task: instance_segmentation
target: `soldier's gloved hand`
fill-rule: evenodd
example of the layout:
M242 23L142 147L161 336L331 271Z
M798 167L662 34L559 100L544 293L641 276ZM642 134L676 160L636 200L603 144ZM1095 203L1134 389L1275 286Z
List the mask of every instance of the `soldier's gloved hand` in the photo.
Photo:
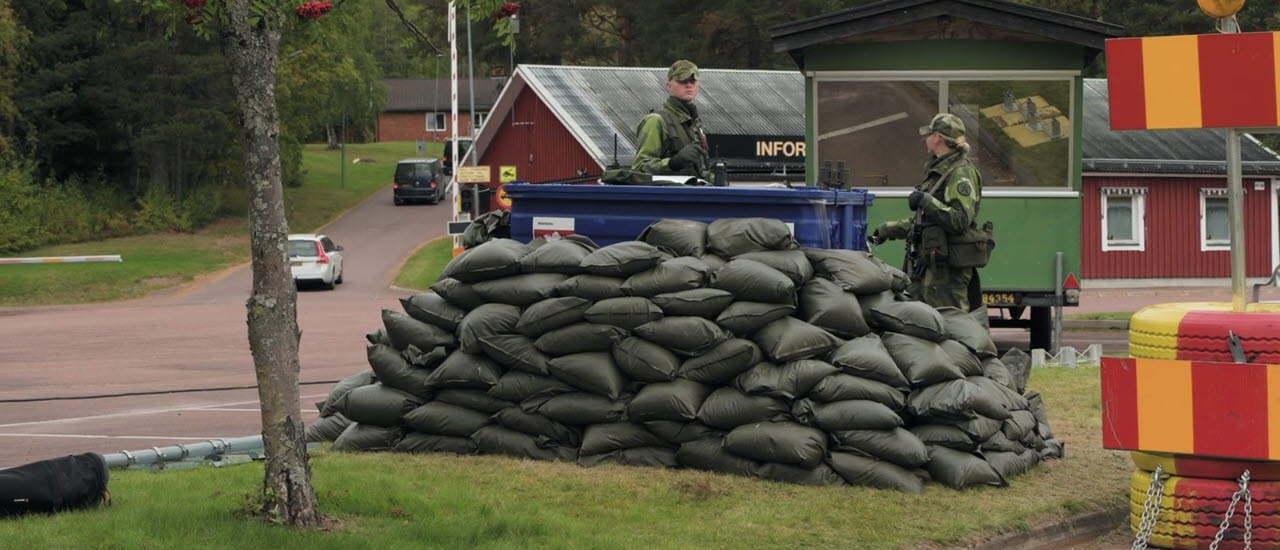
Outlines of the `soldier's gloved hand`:
M891 238L889 228L887 223L883 223L875 229L870 238L874 244L878 245L893 239Z
M926 194L918 190L915 190L909 195L908 200L908 205L910 210L914 211L918 209L921 202L925 198Z
M674 171L679 172L691 167L698 170L702 155L700 148L695 144L692 143L685 146L668 160L668 166Z

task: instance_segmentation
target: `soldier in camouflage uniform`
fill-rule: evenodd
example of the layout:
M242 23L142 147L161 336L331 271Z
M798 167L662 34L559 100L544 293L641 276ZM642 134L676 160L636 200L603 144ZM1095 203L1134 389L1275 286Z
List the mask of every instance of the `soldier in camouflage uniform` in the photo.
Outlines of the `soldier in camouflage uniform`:
M637 151L632 167L633 171L656 175L685 175L711 181L709 154L706 137L693 102L699 90L699 72L697 66L686 60L678 60L668 70L666 87L669 94L667 101L659 108L644 117L637 128Z
M981 293L977 270L972 264L986 265L986 257L972 258L971 247L965 246L978 231L976 223L982 188L981 174L968 158L969 145L966 141L964 123L956 116L946 112L935 116L929 125L919 129L932 158L926 165L926 177L909 196L908 206L915 214L903 220L885 223L876 228L871 239L874 244L896 239L908 239L904 269L911 279L909 293L916 299L937 307L949 306L968 311L981 305Z

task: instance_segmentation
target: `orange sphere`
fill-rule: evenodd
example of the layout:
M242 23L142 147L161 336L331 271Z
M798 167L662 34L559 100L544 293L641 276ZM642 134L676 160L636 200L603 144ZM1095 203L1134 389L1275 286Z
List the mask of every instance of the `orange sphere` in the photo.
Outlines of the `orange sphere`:
M1237 13L1243 6L1245 0L1197 0L1199 6L1202 11L1214 18L1224 18L1229 17Z

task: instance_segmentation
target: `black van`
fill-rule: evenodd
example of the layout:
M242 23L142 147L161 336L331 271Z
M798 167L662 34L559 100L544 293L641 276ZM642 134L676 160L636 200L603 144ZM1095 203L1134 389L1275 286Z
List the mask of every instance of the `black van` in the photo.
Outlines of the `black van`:
M449 179L443 172L440 160L419 158L417 159L404 159L398 162L395 173L393 187L393 201L395 205L401 205L410 201L424 201L436 205L444 196L444 190Z
M444 147L441 161L443 164L444 174L449 175L453 175L452 150L452 139L449 139L444 142ZM466 155L473 141L471 137L460 137L458 140L458 154L460 159Z

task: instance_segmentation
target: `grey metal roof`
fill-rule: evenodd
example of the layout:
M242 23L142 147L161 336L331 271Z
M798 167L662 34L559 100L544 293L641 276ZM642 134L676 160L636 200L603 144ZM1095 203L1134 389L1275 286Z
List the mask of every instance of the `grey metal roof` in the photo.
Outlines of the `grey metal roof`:
M1142 131L1136 130L1115 131L1110 129L1107 81L1103 79L1084 79L1083 173L1116 172L1190 174L1225 174L1226 145L1223 131L1210 129ZM1243 173L1258 175L1280 175L1280 157L1248 136L1242 143Z
M445 111L451 109L449 79L427 79L384 79L383 83L387 88L387 101L383 111L390 112L419 111ZM474 81L476 96L476 110L489 110L493 105L506 79L479 78ZM470 108L470 89L466 80L459 80L459 110L465 112Z

